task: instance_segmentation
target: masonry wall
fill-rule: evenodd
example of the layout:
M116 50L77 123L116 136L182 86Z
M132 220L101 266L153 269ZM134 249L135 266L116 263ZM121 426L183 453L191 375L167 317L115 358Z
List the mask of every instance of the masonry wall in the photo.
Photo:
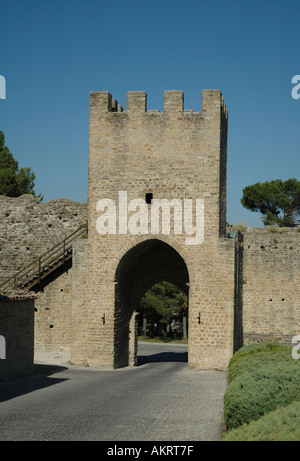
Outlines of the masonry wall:
M233 333L234 339L234 353L243 346L243 284L243 255L244 251L243 244L243 234L237 231L235 239L235 244L234 279L235 280L234 287L234 329Z
M34 341L35 353L47 352L58 353L64 352L70 356L71 352L72 304L72 267L43 288L43 290L37 293L35 301L35 330Z
M40 352L69 352L73 364L118 367L136 363L135 310L144 291L160 280L168 280L180 286L189 295L189 366L205 369L226 369L232 353L244 344L271 340L291 343L291 338L300 333L300 292L299 253L300 233L298 229L249 229L235 239L225 237L226 215L227 111L220 90L205 90L202 94L202 113L185 110L183 93L179 91L165 91L164 112L147 111L147 96L145 92L128 92L126 112L121 108L108 92L92 92L90 99L90 147L88 205L66 200L56 200L40 205L30 194L17 198L0 197L0 282L13 274L75 230L88 219L88 238L73 242L72 264L57 277L44 284L35 301L35 351ZM96 227L100 213L98 202L102 199L110 199L119 207L119 191L127 191L127 202L139 198L144 204L146 194L152 193L154 199L185 199L204 199L204 239L199 245L186 245L186 232L175 233L176 219L171 219L170 233L140 233L120 232L118 212L116 232L99 234ZM1 308L0 326L15 347L10 364L0 359L0 376L12 378L29 372L32 360L33 323L32 318L33 300L12 303L6 300ZM151 227L151 203L145 205L148 212L148 231Z
M202 95L202 111L198 113L184 108L184 97L182 91L166 91L164 95L164 112L147 110L147 96L145 92L127 92L127 111L120 110L108 92L92 92L90 96L90 140L88 206L88 217L89 233L87 253L88 268L81 273L82 287L72 305L73 316L78 320L73 330L72 358L75 363L85 363L118 367L114 360L116 343L116 319L120 314L120 308L115 304L118 287L116 272L120 261L132 248L148 239L156 238L169 245L184 259L189 275L189 362L191 366L206 368L225 368L233 351L234 289L234 267L235 249L233 240L224 238L226 222L226 169L227 111L220 90L203 90ZM146 193L152 193L154 199L194 199L204 199L204 240L202 244L187 246L185 232L175 235L173 222L169 236L160 232L156 235L146 234L133 235L118 232L118 227L115 235L98 233L96 227L97 220L100 214L97 205L99 200L107 198L118 204L120 191L127 191L128 203L133 199L145 199ZM130 319L123 310L124 322L129 323ZM201 323L196 319L201 311ZM151 204L147 207L150 215ZM105 314L105 324L101 321Z
M80 319L73 317L72 310L72 303L80 294L84 285L84 279L81 278L81 274L85 271L86 266L85 255L87 244L87 238L82 239L80 238L72 243L72 262L64 267L60 275L55 277L40 290L36 294L34 305L35 330L34 335L34 348L36 356L40 356L40 354L50 353L59 355L63 353L65 357L71 357L71 353L73 340L73 323L75 326Z
M0 381L13 380L31 374L33 370L34 346L34 299L12 300L5 298L0 298L0 338L2 335L5 339L5 359L0 358Z
M250 228L244 233L243 252L243 337L244 343L268 341L279 341L291 344L292 337L300 333L300 234L299 229L277 229L277 231L267 228L258 229Z
M32 262L42 254L72 233L87 221L87 203L76 202L65 199L59 199L44 203L40 203L31 195L25 195L15 198L0 196L0 284L19 270ZM72 291L71 264L67 263L63 271L57 271L58 278L52 277L43 284L35 299L34 314L35 319L34 342L36 352L66 352L70 354L71 344L71 317Z
M103 323L101 318L103 301L97 292L92 286L87 284L89 272L91 270L88 258L88 250L89 242L87 238L73 242L72 273L72 309L71 322L72 326L71 341L71 363L78 364L86 366L97 359L97 355L101 355L101 353L108 345L104 342L96 343L98 331L102 328ZM90 317L87 307L87 297L93 296L98 306L96 318ZM90 355L87 351L89 346L86 340L87 336L94 346L94 352L96 357ZM101 271L100 265L98 270Z
M32 262L42 254L69 235L87 221L87 204L63 199L59 199L44 203L40 203L31 195L25 195L15 198L0 195L0 284L24 267Z

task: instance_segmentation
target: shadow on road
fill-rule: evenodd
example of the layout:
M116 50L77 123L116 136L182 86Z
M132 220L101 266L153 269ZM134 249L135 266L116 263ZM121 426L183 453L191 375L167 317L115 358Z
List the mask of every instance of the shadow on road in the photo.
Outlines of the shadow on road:
M138 355L138 366L149 363L158 362L188 362L188 352L163 352L159 353L150 355Z
M66 367L55 365L47 365L35 364L34 367L33 374L29 376L18 379L14 381L8 381L0 382L0 402L1 402L29 393L39 389L45 388L61 382L67 380L63 378L62 379L50 377L52 374L57 373L61 371L66 370Z

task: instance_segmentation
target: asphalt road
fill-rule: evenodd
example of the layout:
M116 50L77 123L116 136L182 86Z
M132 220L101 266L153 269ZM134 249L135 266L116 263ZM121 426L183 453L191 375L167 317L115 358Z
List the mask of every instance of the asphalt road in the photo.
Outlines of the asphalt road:
M139 343L139 366L115 370L68 367L53 365L36 365L35 375L15 382L0 384L0 441L7 441L132 441L204 441L219 440L221 433L223 405L223 398L227 382L227 374L223 372L190 370L187 366L187 347L182 345L152 344Z

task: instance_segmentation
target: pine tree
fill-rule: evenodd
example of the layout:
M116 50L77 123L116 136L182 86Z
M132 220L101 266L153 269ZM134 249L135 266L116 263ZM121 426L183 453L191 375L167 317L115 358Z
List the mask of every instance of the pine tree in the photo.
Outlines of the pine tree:
M294 178L292 178L285 181L279 179L268 182L254 184L243 189L243 195L241 202L244 207L252 211L259 211L264 215L263 223L266 225L277 225L280 227L295 227L300 217L300 181Z
M0 131L0 195L4 195L12 197L17 197L23 194L31 194L40 200L42 200L42 195L36 196L34 189L35 174L27 167L23 168L19 168L18 163L14 158L9 149L5 144L4 132Z

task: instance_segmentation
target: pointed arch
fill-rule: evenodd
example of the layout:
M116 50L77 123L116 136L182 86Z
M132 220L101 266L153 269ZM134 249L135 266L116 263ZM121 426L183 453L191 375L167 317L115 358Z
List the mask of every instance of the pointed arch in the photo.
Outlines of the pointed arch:
M170 245L159 239L148 239L136 245L126 252L120 260L115 273L115 300L114 323L114 367L117 368L129 365L129 329L134 334L134 326L129 327L133 315L139 304L141 298L146 291L156 283L164 280L172 283L176 285L180 288L188 295L189 274L187 266L181 255ZM136 355L136 351L131 351L131 354Z

